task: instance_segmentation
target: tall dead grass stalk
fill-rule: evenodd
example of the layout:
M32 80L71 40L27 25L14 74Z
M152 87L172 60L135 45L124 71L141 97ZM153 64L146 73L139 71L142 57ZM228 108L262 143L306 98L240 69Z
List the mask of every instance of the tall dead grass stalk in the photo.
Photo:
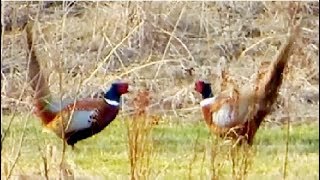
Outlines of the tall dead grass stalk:
M222 155L223 153L221 141L222 140L218 138L217 139L215 134L211 133L211 146L210 153L211 157L210 161L211 165L211 179L214 180L219 179L220 175L221 175L221 171L220 171L223 164L219 162L218 157Z
M232 173L233 179L241 180L246 178L247 175L250 167L252 163L252 160L254 156L254 149L247 144L245 143L244 143L240 146L230 146L229 152L229 156L231 160L232 164Z
M287 97L285 100L285 104L284 109L286 109L288 115L287 120L286 132L285 137L285 152L283 166L283 174L282 178L285 180L287 177L288 160L289 147L290 131L290 126L291 114L290 97ZM285 69L288 71L289 69L290 68ZM287 91L287 89L284 90Z
M289 146L290 127L290 119L291 115L290 110L290 96L285 99L285 104L288 116L287 120L286 137L285 155L284 159L283 170L283 179L286 179L287 175L288 158ZM297 10L299 9L300 5L299 1L298 3L291 2L289 5L288 10L289 15L290 19L289 18L291 24L288 25L294 26L296 24L301 22L301 19L298 21L295 20L297 15ZM289 68L286 68L287 72L284 73L288 73ZM287 91L287 89L284 90Z
M137 94L133 101L134 107L134 113L132 117L128 121L128 127L127 125L129 152L130 170L131 180L140 179L146 179L150 176L151 170L151 160L153 153L153 144L151 135L153 127L153 117L148 114L147 109L150 103L150 98L149 91L145 90L140 90Z
M197 148L199 145L199 138L200 136L199 131L198 131L196 139L194 143L193 150L194 151L192 157L192 158L189 164L188 171L188 175L189 179L192 179L192 172L193 166L197 159Z
M11 166L6 175L6 179L10 179L10 178L12 175L13 171L16 166L17 162L18 164L19 159L21 156L21 152L24 140L25 140L25 136L28 120L29 122L30 116L29 114L26 119L25 120L25 121L22 133L21 134L20 139L17 150L17 153Z

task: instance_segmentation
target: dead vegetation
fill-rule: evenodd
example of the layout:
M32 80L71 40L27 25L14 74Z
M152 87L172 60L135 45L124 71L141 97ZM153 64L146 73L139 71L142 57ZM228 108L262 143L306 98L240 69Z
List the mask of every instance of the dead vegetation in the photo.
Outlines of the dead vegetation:
M202 119L198 105L200 98L193 90L194 81L200 78L212 82L214 92L220 92L224 86L253 86L258 68L265 64L266 68L278 51L287 31L287 12L282 10L289 7L289 2L81 2L69 3L65 1L60 3L35 2L31 3L21 2L2 2L1 59L1 113L11 114L17 108L19 113L26 113L31 111L30 90L22 88L26 80L26 49L25 34L21 30L29 17L38 20L37 35L35 48L49 79L50 89L57 98L60 94L58 77L62 74L63 90L63 97L75 98L75 87L83 80L79 97L98 96L114 80L120 78L128 79L136 92L124 99L123 114L128 120L128 149L131 171L131 179L150 176L152 167L150 162L156 155L153 151L152 131L154 126L163 119L170 120L178 118L180 122L189 121L198 121ZM285 103L291 104L290 120L296 122L319 119L319 59L319 2L301 2L297 16L303 19L301 41L288 65L287 71L273 113L265 119L269 122L286 123L288 116ZM213 161L212 177L218 177L220 172L215 167L224 165ZM239 174L245 175L247 166L233 174L235 178ZM213 146L212 159L219 151L217 146ZM235 156L233 163L241 165L241 158ZM220 86L225 75L229 82ZM44 157L43 169L47 169ZM142 89L148 89L148 91L137 91Z
M140 179L149 179L150 174L152 170L151 163L152 165L152 160L155 156L153 148L152 133L153 126L158 124L158 117L150 115L147 108L150 104L150 96L148 90L141 90L136 93L135 99L134 97L133 101L134 111L132 117L127 119L128 137L128 144L130 167L131 180Z
M97 89L102 90L113 80L120 77L129 79L137 89L141 87L148 88L157 94L150 103L157 109L167 113L181 116L185 112L178 109L191 109L196 106L198 98L190 87L194 80L200 78L210 81L216 84L214 88L218 93L221 76L221 68L226 68L237 85L241 86L253 80L260 63L268 63L274 56L286 31L286 13L279 9L288 7L289 3L255 2L205 2L201 3L191 2L124 2L120 3L108 2L100 2L90 3L84 2L70 3L44 3L4 2L2 7L4 11L2 18L5 26L2 35L2 87L3 111L10 111L10 107L14 104L28 111L24 104L29 104L28 93L23 94L22 99L18 99L19 85L25 81L25 49L24 34L19 31L20 23L26 16L37 17L39 22L38 31L39 36L36 45L37 52L43 64L49 70L51 88L57 91L58 84L56 80L59 73L63 73L64 91L66 97L74 97L72 87L84 79L85 83L81 90L81 96L90 96L97 93ZM292 90L287 92L295 97L292 103L296 105L297 118L319 114L315 106L318 102L318 70L317 66L318 58L318 3L312 2L302 2L297 17L303 17L303 35L300 49L289 64L290 69L284 86ZM312 109L312 114L306 115L306 111ZM63 63L61 70L58 66L59 61ZM281 94L279 100L287 95ZM276 113L284 114L278 110Z

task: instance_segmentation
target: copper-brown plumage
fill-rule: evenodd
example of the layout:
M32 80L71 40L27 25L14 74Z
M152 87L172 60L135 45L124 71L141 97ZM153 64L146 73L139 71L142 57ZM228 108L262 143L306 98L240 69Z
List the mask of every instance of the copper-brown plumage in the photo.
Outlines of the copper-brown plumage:
M26 27L27 43L28 49L27 47L28 53L28 67L27 65L28 71L28 82L29 80L31 86L34 91L34 104L36 109L35 111L42 121L44 125L45 125L52 121L53 119L56 115L57 114L49 109L51 97L50 96L50 92L48 84L44 74L41 69L33 46L33 24L30 22Z
M233 89L230 91L224 91L214 97L211 91L210 84L202 81L197 81L195 85L195 90L202 94L204 100L201 102L202 110L206 123L213 132L221 137L227 137L237 138L241 136L246 138L248 144L252 144L255 135L261 123L265 117L267 115L271 112L271 108L277 98L279 89L282 83L284 70L290 57L293 45L300 28L300 25L295 25L290 33L289 37L282 47L277 55L275 60L271 62L267 71L263 74L259 74L254 91L251 91L246 88L240 89Z
M102 131L107 126L115 119L119 111L120 101L120 96L128 92L128 83L122 82L114 82L108 91L104 93L103 98L86 98L74 101L75 102L63 100L63 104L61 108L54 107L53 102L50 96L50 92L48 84L41 69L35 52L33 47L33 26L31 22L26 28L29 60L28 58L28 80L34 92L35 110L36 115L40 118L44 126L52 131L59 137L66 141L68 145L72 146L79 141L87 138Z
M67 139L67 140L74 135L80 133L75 131L65 132L65 134L61 131L61 127L65 127L66 130L70 124L68 120L71 116L72 113L79 111L88 111L95 110L95 113L93 113L91 119L93 123L92 124L89 131L91 134L95 134L99 132L105 128L116 116L118 114L119 110L118 108L112 108L110 105L106 104L103 98L96 99L94 98L86 98L88 99L83 99L76 102L68 105L60 111L59 112L52 121L44 127L48 128L54 132L58 137Z

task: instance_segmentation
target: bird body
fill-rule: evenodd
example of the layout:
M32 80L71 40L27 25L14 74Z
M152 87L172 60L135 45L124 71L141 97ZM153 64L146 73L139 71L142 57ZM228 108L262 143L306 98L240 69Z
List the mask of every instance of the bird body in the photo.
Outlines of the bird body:
M32 27L27 26L26 30L27 32L28 52L29 56L28 67L28 75L31 86L34 91L35 114L40 118L44 127L52 131L59 137L66 141L68 145L74 146L74 144L81 140L89 137L100 132L115 119L119 111L120 101L121 95L122 95L128 92L128 83L122 82L116 82L112 84L109 90L105 93L103 98L88 98L72 101L64 100L61 107L57 106L52 99L48 84L41 69L35 52L32 47L33 43L33 32L31 31Z
M229 137L234 138L245 137L248 144L252 144L254 136L265 116L271 112L271 107L277 98L279 89L282 83L283 73L289 58L293 44L299 28L297 24L291 33L286 43L282 47L276 58L270 65L267 71L257 77L257 83L253 91L245 87L239 90L235 88L224 91L214 97L209 83L199 80L195 84L195 90L201 94L203 99L200 103L204 119L209 128L216 134L221 137Z
M243 128L245 125L247 117L249 113L253 113L253 106L249 103L251 98L248 98L251 96L244 96L239 94L235 91L225 91L220 94L214 97L203 99L200 104L204 118L207 124L213 131L222 136L223 136L229 132L232 127L234 130Z
M86 136L90 137L91 135L99 133L101 131L113 121L117 115L119 111L119 105L112 105L107 102L111 100L99 99L86 99L78 101L74 103L70 104L60 111L54 119L49 123L45 126L55 132L61 139L64 135L67 139L67 144L73 144L77 141L84 138L77 139L82 136L85 136L78 133L88 131Z

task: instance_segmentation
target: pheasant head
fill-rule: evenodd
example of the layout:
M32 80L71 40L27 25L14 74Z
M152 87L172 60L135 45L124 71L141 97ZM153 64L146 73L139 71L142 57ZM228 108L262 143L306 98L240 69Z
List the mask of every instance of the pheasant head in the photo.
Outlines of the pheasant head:
M211 84L207 82L201 81L203 80L199 80L195 82L195 89L194 87L195 91L196 91L201 94L203 99L205 99L213 97L212 89L211 88Z
M118 106L120 102L121 95L125 94L129 92L129 86L127 82L117 81L119 82L116 82L112 83L110 88L104 95L104 97L107 103L114 106Z

